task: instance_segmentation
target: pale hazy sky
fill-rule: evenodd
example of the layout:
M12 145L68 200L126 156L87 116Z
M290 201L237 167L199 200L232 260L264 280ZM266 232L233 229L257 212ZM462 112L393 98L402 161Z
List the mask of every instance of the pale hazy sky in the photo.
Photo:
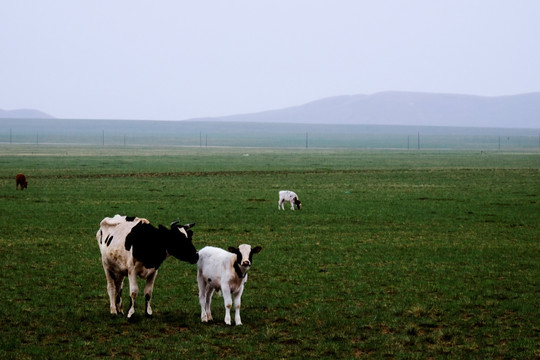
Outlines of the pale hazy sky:
M540 91L540 0L534 0L225 0L205 1L161 0L1 0L0 8L0 109L35 108L61 118L180 120L196 117L228 115L261 111L297 105L330 96L354 94L370 94L387 90L450 93L496 96Z

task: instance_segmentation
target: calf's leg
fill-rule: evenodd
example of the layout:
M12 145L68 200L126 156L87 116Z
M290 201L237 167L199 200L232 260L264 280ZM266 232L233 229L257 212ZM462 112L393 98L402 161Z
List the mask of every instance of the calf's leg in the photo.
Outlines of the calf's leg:
M210 286L206 284L206 283L202 275L198 273L198 278L197 276L199 291L199 301L201 308L201 322L207 322L212 320L211 312L210 309L210 305L211 299L213 292Z
M241 298L243 291L243 284L235 295L234 299L235 313L235 323L238 327L238 325L242 325L240 314L241 302Z
M214 288L210 287L207 289L206 298L206 312L208 320L209 321L213 321L213 317L211 311L211 307L212 297L215 291Z
M228 286L223 286L223 283L221 288L224 301L225 309L225 318L224 320L227 325L231 325L231 321L230 310L232 306L232 299L231 292Z

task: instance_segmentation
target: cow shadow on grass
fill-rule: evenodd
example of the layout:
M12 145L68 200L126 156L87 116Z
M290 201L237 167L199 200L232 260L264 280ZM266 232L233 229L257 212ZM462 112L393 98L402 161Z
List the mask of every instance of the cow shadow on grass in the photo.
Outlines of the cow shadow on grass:
M135 313L129 320L126 315L120 315L122 314L114 315L108 313L96 317L101 321L116 324L131 324L135 325L154 324L166 324L172 326L188 327L200 324L200 318L199 314L194 313L166 311L164 312L154 313L152 316L148 316L143 313ZM79 320L84 321L84 318Z

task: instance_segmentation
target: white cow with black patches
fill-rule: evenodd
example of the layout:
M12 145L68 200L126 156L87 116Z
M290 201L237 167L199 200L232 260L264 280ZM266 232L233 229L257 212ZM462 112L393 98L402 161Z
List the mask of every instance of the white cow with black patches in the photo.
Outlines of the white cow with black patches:
M102 257L102 262L107 281L107 289L110 301L110 314L123 314L122 303L122 292L124 277L128 277L130 289L130 305L127 317L131 318L135 311L135 299L138 294L137 276L146 280L144 292L146 301L145 312L146 316L152 316L151 299L155 280L159 267L168 256L172 255L180 260L195 264L198 259L198 254L192 243L193 231L188 229L195 224L183 225L178 225L177 222L171 224L171 230L161 225L157 228L153 227L148 220L141 218L116 215L111 218L103 218L96 236Z
M199 251L198 270L197 276L199 291L199 300L201 308L201 321L204 322L212 321L211 306L212 296L215 291L221 291L224 299L225 311L225 323L231 326L231 318L230 311L234 300L235 314L235 325L242 325L240 314L241 298L248 276L248 272L252 264L252 259L253 255L260 252L262 248L259 246L252 248L250 245L244 244L237 248L229 247L229 251L220 248L212 247L205 247Z
M290 202L291 208L294 212L294 206L296 205L298 210L301 210L302 204L298 197L298 196L295 192L287 190L286 190L279 191L279 193L278 210L285 210L284 205L285 202Z

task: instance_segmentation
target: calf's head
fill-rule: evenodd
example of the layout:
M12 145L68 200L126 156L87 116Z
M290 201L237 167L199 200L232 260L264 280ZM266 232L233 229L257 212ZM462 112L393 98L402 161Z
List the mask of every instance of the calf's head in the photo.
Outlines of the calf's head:
M169 254L175 257L180 260L188 262L192 264L196 263L198 261L199 257L198 253L192 242L193 231L189 229L196 224L179 225L177 221L171 224L170 235L170 240L169 244L168 249Z
M301 210L302 205L300 200L296 197L294 198L294 202L298 210Z
M253 254L259 253L262 249L261 245L253 248L247 244L243 244L238 247L239 248L231 247L228 248L229 252L237 255L236 263L242 267L247 270L251 266Z

